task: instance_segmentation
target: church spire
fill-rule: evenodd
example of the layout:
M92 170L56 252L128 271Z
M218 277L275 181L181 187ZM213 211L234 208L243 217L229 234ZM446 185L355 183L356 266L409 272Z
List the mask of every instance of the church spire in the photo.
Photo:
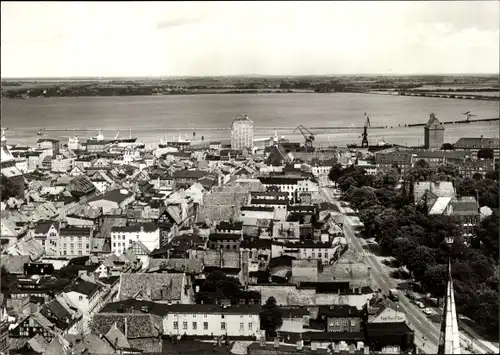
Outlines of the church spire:
M448 281L446 290L445 301L441 323L440 336L438 348L438 355L445 354L461 354L461 351L459 334L457 317L455 305L454 292L451 270L451 262L449 259L448 272Z

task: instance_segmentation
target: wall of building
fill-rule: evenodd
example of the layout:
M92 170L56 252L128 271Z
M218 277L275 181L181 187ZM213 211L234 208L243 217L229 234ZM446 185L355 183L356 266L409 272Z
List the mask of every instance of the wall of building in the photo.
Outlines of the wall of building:
M164 335L179 335L220 336L224 335L233 336L256 336L260 330L260 318L258 315L240 314L230 314L210 313L206 314L196 313L170 313L163 318Z
M333 317L328 317L327 322L327 332L360 332L360 325L361 321L360 317L341 317L337 318Z
M131 246L133 242L139 240L151 251L160 247L160 231L158 227L155 231L146 231L142 229L135 231L111 231L111 242L112 254L120 255Z

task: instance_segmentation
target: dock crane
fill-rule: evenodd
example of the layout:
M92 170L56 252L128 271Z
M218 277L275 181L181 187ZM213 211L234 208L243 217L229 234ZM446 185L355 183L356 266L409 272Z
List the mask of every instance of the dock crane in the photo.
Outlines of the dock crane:
M311 152L314 151L313 142L315 139L315 135L302 125L298 125L293 132L294 134L298 129L304 137L306 150L307 152Z
M370 120L366 113L364 113L364 115L366 118L364 126L364 130L362 134L359 138L363 137L362 138L362 142L361 146L362 148L367 147L369 146L368 139L368 135L367 128L371 126L370 124Z
M469 121L471 117L475 117L477 115L471 114L471 111L468 111L464 113L461 115L465 115L466 117L466 121Z

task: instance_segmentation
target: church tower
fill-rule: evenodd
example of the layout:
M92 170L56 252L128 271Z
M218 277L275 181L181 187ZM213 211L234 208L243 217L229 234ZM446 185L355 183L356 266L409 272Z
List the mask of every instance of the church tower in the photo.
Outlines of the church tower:
M457 317L454 295L453 283L451 273L451 262L449 262L448 273L448 281L446 290L445 301L441 323L440 335L438 347L438 355L451 354L461 354L461 350Z
M426 149L440 149L444 142L444 131L445 129L443 125L432 112L428 121L424 128L424 143Z

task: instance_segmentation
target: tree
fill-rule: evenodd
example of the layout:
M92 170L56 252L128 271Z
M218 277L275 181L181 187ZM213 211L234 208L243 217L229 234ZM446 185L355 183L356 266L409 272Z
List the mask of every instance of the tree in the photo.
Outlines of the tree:
M438 299L444 297L447 283L448 275L448 264L437 264L431 266L424 272L423 283L426 291L438 297Z
M1 176L0 174L0 192L1 200L6 202L9 198L13 197L17 197L18 195L17 187L12 183L11 179L9 179L2 174Z
M499 209L493 209L491 215L486 217L480 224L477 229L476 232L478 236L481 241L485 246L485 252L492 257L498 262L499 258L499 253L498 255L499 247Z
M438 167L437 172L442 176L448 177L455 178L459 176L459 169L457 165L448 163L447 164L441 165Z
M442 150L454 150L454 146L450 143L444 143L441 147Z
M339 179L342 175L343 173L343 169L341 164L337 163L330 169L328 176L328 178L336 185Z
M216 271L209 274L201 286L197 296L197 302L202 301L211 303L215 301L216 298L225 298L230 300L232 304L237 304L243 292L242 287L238 279L226 276L223 272Z
M6 268L2 265L0 270L1 282L0 280L1 289L1 293L3 294L7 294L11 293L15 285L16 285L17 279L14 275L8 272Z
M373 188L367 187L366 186L360 188L352 187L346 194L346 198L352 205L355 209L359 209L364 202L368 205L372 205L379 204L379 202Z
M356 181L353 177L349 176L349 177L339 183L340 189L345 192L346 191L352 186L356 187L358 186Z
M493 159L494 157L494 152L492 148L480 148L477 154L477 158L480 159Z
M261 329L265 330L266 336L268 337L272 337L276 336L276 331L282 326L283 322L282 316L280 311L277 305L276 299L271 296L262 307L260 314L261 324Z

